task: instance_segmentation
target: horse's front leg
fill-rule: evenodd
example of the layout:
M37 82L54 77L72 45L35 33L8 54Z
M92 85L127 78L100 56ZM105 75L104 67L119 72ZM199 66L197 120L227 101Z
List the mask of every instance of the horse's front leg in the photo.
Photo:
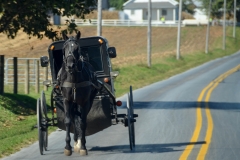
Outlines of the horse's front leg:
M80 124L81 122L81 117L80 112L81 114L80 107L81 106L77 105L74 111L74 118L73 116L74 122L74 152L79 153L80 151L81 146L81 142L79 138L79 134L81 130Z
M82 155L86 155L88 154L87 151L85 144L86 144L85 133L87 125L86 123L86 119L87 115L86 111L84 107L82 107L78 106L81 108L78 108L79 113L78 116L75 116L75 129L76 129L75 133L77 133L77 141L75 142L74 149L75 152L79 152L81 156Z
M72 148L70 144L71 139L70 135L71 119L71 107L72 103L66 99L64 99L64 105L65 119L66 133L66 137L65 142L66 140L66 144L65 148L64 153L66 156L70 156L72 153Z
M86 155L88 154L87 151L85 144L86 144L85 134L87 126L87 116L86 107L84 106L85 107L81 107L81 122L80 124L81 130L79 138L81 140L80 155Z

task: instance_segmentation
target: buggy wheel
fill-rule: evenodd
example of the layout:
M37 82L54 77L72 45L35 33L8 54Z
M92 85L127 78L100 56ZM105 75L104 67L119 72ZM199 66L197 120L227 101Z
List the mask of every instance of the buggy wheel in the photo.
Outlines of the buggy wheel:
M40 104L41 111L41 115L43 115L42 117L43 121L42 119L42 125L43 139L43 143L45 151L47 151L48 143L48 125L47 127L48 123L47 110L46 100L44 91L42 91L41 96L41 101L40 99L41 105Z
M131 150L135 148L135 134L134 127L134 123L136 120L134 119L133 108L131 97L132 95L130 94L132 93L128 94L127 101L127 105L128 117L127 115L128 119L128 123L129 137L130 148Z
M42 121L42 117L40 109L41 102L40 104L40 98L38 98L37 103L37 120L38 132L38 136L39 144L40 154L43 155L43 135L41 121Z
M130 101L129 99L130 103L130 107L131 105L130 109L131 113L131 117L133 121L130 126L131 127L132 135L133 135L132 138L132 144L134 149L135 147L135 131L134 122L136 122L134 118L136 118L134 116L133 101L132 86L130 86L130 90L129 97Z

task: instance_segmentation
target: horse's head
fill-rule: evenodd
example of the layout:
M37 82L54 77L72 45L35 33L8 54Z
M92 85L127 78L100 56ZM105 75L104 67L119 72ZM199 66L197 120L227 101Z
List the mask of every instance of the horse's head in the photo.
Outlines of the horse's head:
M69 38L63 32L63 39L66 41L63 46L63 60L65 64L65 70L70 73L72 74L74 72L79 72L82 68L83 62L82 64L83 58L81 54L80 46L78 42L78 38L79 40L81 35L80 31L78 31L76 36L74 38L73 36Z

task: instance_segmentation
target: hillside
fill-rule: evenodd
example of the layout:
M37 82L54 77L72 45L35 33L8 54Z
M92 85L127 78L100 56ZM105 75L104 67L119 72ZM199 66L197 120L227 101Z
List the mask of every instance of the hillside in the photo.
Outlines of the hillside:
M147 27L105 27L105 25L102 29L102 35L108 39L110 46L115 46L118 54L117 58L113 60L113 64L120 66L131 63L146 63L147 45ZM52 41L48 39L44 38L41 40L34 38L29 39L25 33L19 32L17 37L14 39L8 39L6 35L0 34L0 55L5 55L5 57L34 57L36 58L48 54L47 49ZM177 32L177 28L172 27L152 27L152 51L153 63L155 63L158 58L168 55L175 55L176 53ZM202 51L203 52L205 48L205 44L206 26L183 27L181 31L181 55ZM210 31L210 41L209 48L221 48L221 43L218 43L219 39L222 35L222 27L218 26L213 26ZM95 36L97 32L97 26L92 26L86 27L78 27L82 34L82 37Z

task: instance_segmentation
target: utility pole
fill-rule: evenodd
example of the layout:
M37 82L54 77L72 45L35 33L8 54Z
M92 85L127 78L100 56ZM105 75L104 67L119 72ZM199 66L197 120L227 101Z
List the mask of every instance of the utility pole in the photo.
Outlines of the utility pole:
M233 26L233 38L237 37L236 36L236 0L234 0L234 13Z
M102 0L98 0L98 17L97 32L97 36L101 36L102 34Z
M205 52L207 55L208 51L209 37L210 23L209 19L210 19L211 12L211 8L212 0L210 0L209 4L208 17L208 21L207 30L206 39Z
M226 43L226 0L224 0L224 8L223 6L224 10L224 14L223 27L223 50L225 50L226 46L225 47Z
M151 15L152 11L151 0L149 0L148 3L148 29L147 33L148 37L147 42L147 50L148 54L147 52L148 67L151 67Z
M180 0L179 3L179 12L178 23L178 27L177 42L177 56L176 54L177 61L180 57L180 43L181 29L181 22L182 8L182 0Z

